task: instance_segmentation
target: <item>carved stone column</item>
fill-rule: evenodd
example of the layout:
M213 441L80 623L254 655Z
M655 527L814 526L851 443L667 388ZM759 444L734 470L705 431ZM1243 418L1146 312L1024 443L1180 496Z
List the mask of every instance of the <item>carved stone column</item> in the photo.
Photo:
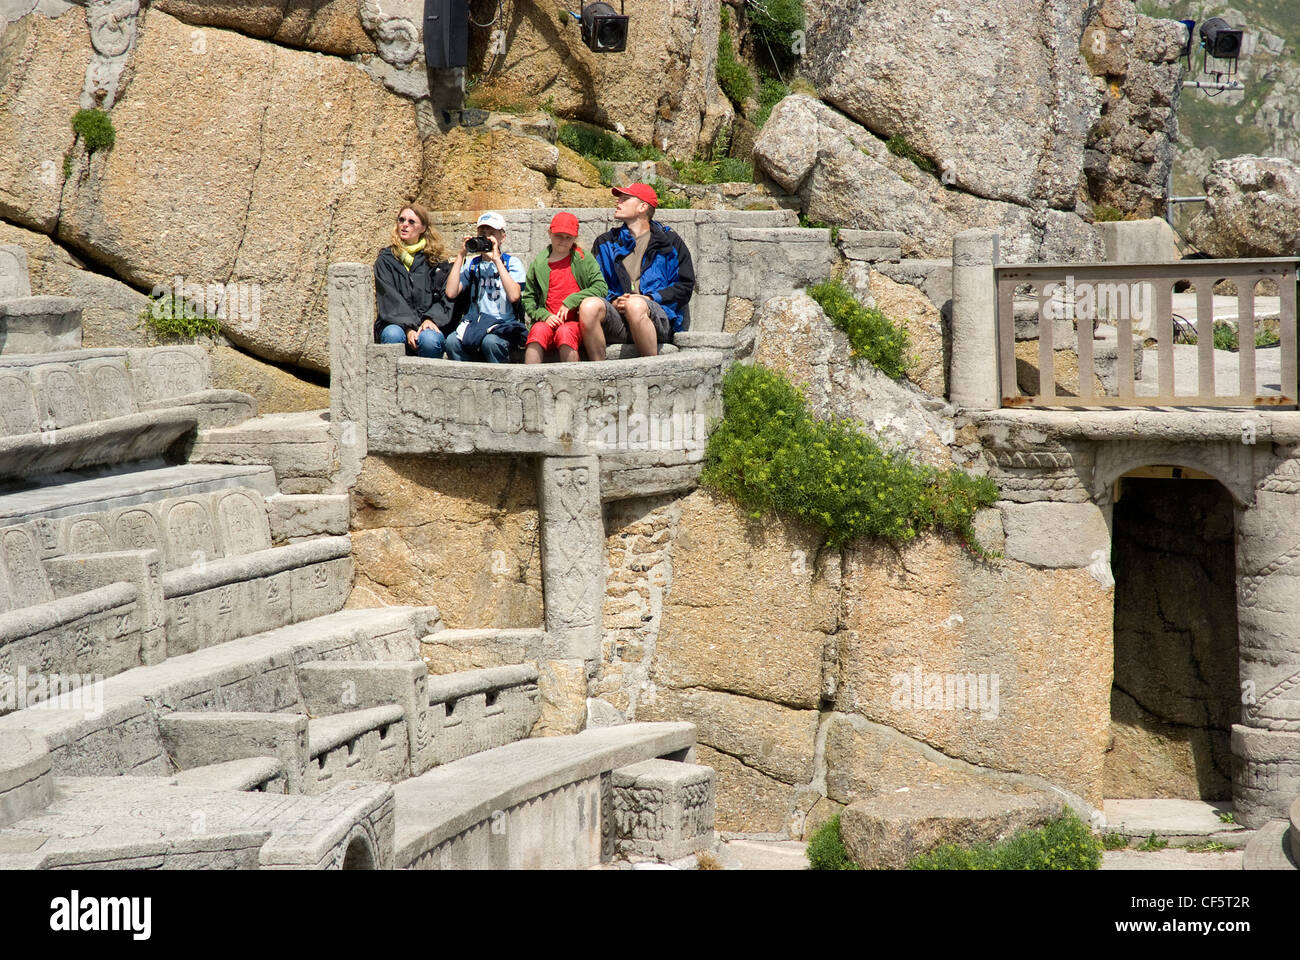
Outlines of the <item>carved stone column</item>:
M603 605L605 586L604 529L599 486L599 460L594 456L578 457L543 457L540 461L540 503L542 560L545 618L550 659L578 659L591 662L600 656Z
M1231 739L1234 758L1234 796L1238 822L1255 829L1269 819L1285 817L1290 804L1300 795L1300 497L1286 464L1258 487L1255 505L1242 511L1237 536L1239 651L1243 724L1233 725Z
M328 307L330 346L330 365L331 435L335 445L340 468L335 480L345 490L359 474L361 462L367 453L367 347L373 340L375 297L372 267L356 263L339 263L328 268Z

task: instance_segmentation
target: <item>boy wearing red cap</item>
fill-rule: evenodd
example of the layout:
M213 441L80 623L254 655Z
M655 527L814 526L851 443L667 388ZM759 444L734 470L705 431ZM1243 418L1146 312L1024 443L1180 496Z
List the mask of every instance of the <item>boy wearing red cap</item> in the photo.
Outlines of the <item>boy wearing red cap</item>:
M577 244L578 220L572 213L562 212L554 216L550 225L551 244L529 264L522 298L526 315L533 322L528 335L525 356L525 363L542 363L544 351L555 348L561 361L577 361L582 340L581 328L577 318L578 306L588 297L603 299L607 291L607 285L595 258L584 253Z
M681 236L652 220L658 199L653 188L642 182L611 190L616 198L614 217L623 224L599 236L591 250L609 286L605 299L587 298L578 308L588 359L604 360L606 343L634 342L641 357L657 356L658 343L670 342L674 334L689 327L688 303L695 284L692 257Z

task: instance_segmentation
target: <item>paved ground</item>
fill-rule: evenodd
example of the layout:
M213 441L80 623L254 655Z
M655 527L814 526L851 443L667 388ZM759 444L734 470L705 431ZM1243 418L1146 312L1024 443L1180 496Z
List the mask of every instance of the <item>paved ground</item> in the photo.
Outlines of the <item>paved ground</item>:
M1237 850L1215 853L1191 852L1185 849L1173 847L1158 851L1143 852L1132 849L1104 851L1101 870L1242 870L1243 851Z

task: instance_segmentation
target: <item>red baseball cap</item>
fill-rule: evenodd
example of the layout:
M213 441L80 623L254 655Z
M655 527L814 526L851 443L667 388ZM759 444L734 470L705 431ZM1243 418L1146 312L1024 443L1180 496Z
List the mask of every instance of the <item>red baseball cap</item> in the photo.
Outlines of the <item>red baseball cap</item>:
M648 184L639 182L630 184L625 187L611 189L612 195L629 195L645 202L656 208L658 204L658 198L654 189Z
M549 230L553 233L559 233L571 235L576 237L579 231L579 225L577 217L571 213L567 212L560 212L553 217L550 223Z

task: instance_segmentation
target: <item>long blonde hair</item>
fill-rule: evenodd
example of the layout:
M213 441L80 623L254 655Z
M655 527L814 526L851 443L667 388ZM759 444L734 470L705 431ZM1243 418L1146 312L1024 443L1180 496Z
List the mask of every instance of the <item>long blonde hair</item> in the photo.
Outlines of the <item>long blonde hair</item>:
M398 210L397 218L403 212L409 210L419 218L424 227L422 237L425 241L424 254L431 265L450 259L449 249L443 239L431 225L429 212L423 205L413 202L405 204ZM391 236L391 251L400 261L404 246L395 221Z

